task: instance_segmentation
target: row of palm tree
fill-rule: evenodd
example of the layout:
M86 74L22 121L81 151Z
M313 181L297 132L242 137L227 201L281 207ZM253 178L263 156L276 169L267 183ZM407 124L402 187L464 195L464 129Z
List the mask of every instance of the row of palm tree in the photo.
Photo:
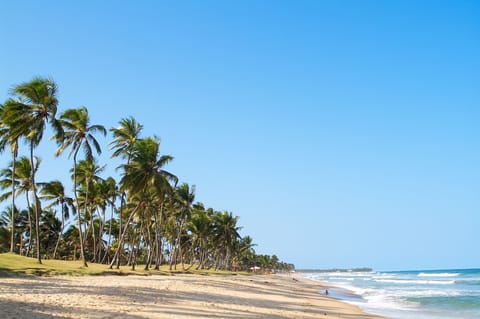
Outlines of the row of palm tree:
M0 201L5 202L10 199L7 209L0 214L0 249L27 255L35 255L40 264L44 258L80 259L86 267L88 261L108 264L111 269L127 263L134 268L138 263L145 264L145 269L156 268L168 263L171 269L181 265L184 270L190 267L225 269L245 269L262 264L261 255L255 254L253 241L250 236L241 237L238 217L229 212L220 212L195 201L195 187L180 182L177 176L166 170L166 166L173 160L173 156L160 154L160 140L156 137L142 137L143 126L132 117L122 118L118 126L110 129L114 139L109 144L112 156L122 159L122 164L118 167L119 177L101 177L104 167L99 165L96 158L103 150L97 139L98 135L107 136L107 130L103 125L91 124L87 107L68 109L57 115L58 101L56 96L57 86L53 80L39 77L16 86L10 92L12 97L0 106L0 151L10 149L11 161L7 167L0 171L0 188L5 191L0 196ZM58 147L54 155L59 156L68 151L67 157L72 160L71 177L73 187L71 195L61 181L38 182L36 177L42 162L35 154L48 125L54 133L51 139ZM294 266L275 260L273 268L290 269ZM21 142L27 146L27 155L19 155ZM19 196L25 200L24 208L18 209Z

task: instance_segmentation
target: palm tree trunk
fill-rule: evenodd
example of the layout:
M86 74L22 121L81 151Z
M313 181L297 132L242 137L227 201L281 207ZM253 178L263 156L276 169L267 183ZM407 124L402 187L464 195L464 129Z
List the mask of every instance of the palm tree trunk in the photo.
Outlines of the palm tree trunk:
M183 232L183 228L185 217L185 213L182 213L177 236L177 243L178 249L180 256L180 261L182 265L182 269L185 270L184 264L183 251L181 241L181 237Z
M28 191L26 192L27 210L28 214L26 215L28 216L29 232L30 233L29 240L26 253L26 256L28 256L31 249L32 243L33 230L32 225L31 207Z
M160 211L160 216L157 217L157 212L154 213L155 233L155 270L159 270L161 262L160 258L161 250L160 228L160 224L159 220L161 220L161 214L163 207L163 203L162 203Z
M96 243L95 228L93 220L93 212L89 208L90 206L88 202L89 190L89 182L88 177L85 181L86 185L85 200L84 207L84 211L89 213L90 220L89 224L88 229L85 234L84 241L88 245L87 238L91 230L92 235L93 247L93 257L92 261L95 262Z
M166 195L162 193L162 201L160 207L160 212L158 217L158 222L155 229L156 231L156 236L158 241L157 245L158 245L157 249L158 249L156 260L155 270L159 270L160 267L163 261L163 257L162 253L163 249L162 236L162 232L161 228L163 220L165 205L164 206Z
M102 259L101 263L104 263L105 259L108 254L110 249L111 243L112 228L113 214L115 209L115 205L114 202L116 198L114 197L113 201L112 199L111 216L109 224L108 237L108 242L107 246L105 250L104 256Z
M177 247L176 238L176 233L173 237L173 241L170 254L169 270L171 271L173 268L173 266L174 262L176 265L176 258L177 252L176 245Z
M35 180L35 175L34 152L34 145L32 141L30 144L30 148L31 174L32 188L34 196L35 204L35 218L36 240L36 247L37 259L38 263L42 263L41 259L40 250L40 237L39 235L40 231L39 222L41 210L41 206L40 201L37 194Z
M89 227L92 231L92 235L93 251L92 262L96 262L96 236L95 232L96 232L95 228L94 219L93 217L94 211L90 211L90 225Z
M15 182L15 181L16 159L18 150L16 146L15 148L12 153L13 153L12 170L12 201L11 222L11 239L10 252L14 253L14 249L15 245L14 243L15 223L15 189L16 191Z
M172 266L174 263L174 268L176 271L177 260L179 247L180 245L181 225L182 223L180 219L180 223L175 235L174 236L173 251L172 256L174 256L174 257L170 262L170 270L172 270Z
M61 213L62 219L61 230L58 237L54 250L53 255L53 259L57 258L56 257L56 253L59 245L59 243L62 237L64 229L65 219L63 212L63 203L61 203Z
M184 272L185 271L189 271L194 265L195 261L195 256L194 247L191 247L190 252L189 260L186 260L189 262L189 266L185 268L183 264L182 263Z
M114 256L111 263L110 263L109 267L111 270L113 266L119 257L119 253L123 244L128 228L128 226L133 218L133 217L138 209L139 209L141 203L139 203L133 210L130 215L125 226L123 231L119 239L119 244L117 248Z
M77 162L77 158L78 148L75 152L74 157L74 166L73 170L74 180L74 194L76 203L77 215L77 223L79 234L80 247L80 251L81 259L83 262L84 267L88 267L84 254L84 247L82 235L81 221L79 203L77 191L77 177L76 170Z
M119 222L119 233L118 237L120 241L120 239L122 235L122 221L123 209L125 197L125 192L122 192L121 199L120 207ZM116 268L119 269L120 267L120 259L119 257L123 248L120 244L117 249L119 250L118 257L116 261ZM116 260L113 257L112 262ZM111 265L110 268L112 268Z
M148 271L150 268L151 261L152 255L152 247L149 243L147 246L147 256L145 264L144 270Z
M134 228L133 231L132 249L131 254L131 261L130 266L131 264L131 270L133 271L135 270L136 262L136 251L135 246L136 238L137 228ZM140 244L140 237L138 240L138 247Z
M204 247L208 246L204 243L203 245L202 243L202 257L201 255L202 260L201 265L201 269L205 269L207 258L207 254L208 252L206 248Z
M201 269L205 269L206 267L207 257L207 253L208 253L206 249L203 249L202 259L201 268Z
M21 234L20 235L20 239L19 237L20 242L19 251L20 256L23 256L23 230Z
M127 266L131 266L132 259L133 257L135 241L135 238L136 237L132 236L129 243L126 244L131 247L131 249L128 255L127 262ZM135 228L133 231L135 232Z
M183 247L180 243L179 249L180 259L180 261L182 266L182 270L185 270L185 258L184 254L187 254L186 253L186 252L184 253Z
M149 270L152 258L153 252L152 253L153 247L153 246L151 238L151 230L150 232L151 224L151 218L148 220L147 221L146 226L144 231L144 235L143 236L146 243L147 252L147 256L145 264L145 270ZM146 231L146 235L145 237L145 233Z
M103 230L105 222L105 209L102 209L103 211L99 219L99 223L98 240L97 247L98 253L98 257L97 261L100 263L101 262L102 248L102 238Z

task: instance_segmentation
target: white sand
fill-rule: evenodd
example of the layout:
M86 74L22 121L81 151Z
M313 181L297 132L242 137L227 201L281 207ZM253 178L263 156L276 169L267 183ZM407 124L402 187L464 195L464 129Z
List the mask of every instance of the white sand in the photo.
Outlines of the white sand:
M191 275L177 275L173 276L101 276L67 277L0 278L0 317L4 319L11 318L173 318L227 318L231 319L248 318L333 318L358 319L381 318L366 314L356 307L318 294L319 290L324 288L319 283L302 279L296 280L289 276L272 275L268 276L230 276L226 277Z

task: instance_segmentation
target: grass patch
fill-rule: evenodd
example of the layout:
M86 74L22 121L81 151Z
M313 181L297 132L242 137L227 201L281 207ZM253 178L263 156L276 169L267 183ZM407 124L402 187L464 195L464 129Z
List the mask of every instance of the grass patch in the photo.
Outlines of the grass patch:
M107 265L99 264L88 264L88 267L84 267L81 261L44 260L43 259L40 265L35 258L26 257L10 253L5 253L0 255L0 276L30 275L39 276L69 275L74 276L92 275L113 274L138 274L134 272L128 269L110 270Z
M97 275L163 275L186 274L194 274L211 276L214 275L224 276L235 275L252 275L251 273L243 272L236 272L217 270L195 270L193 266L189 271L183 271L181 265L177 265L177 270L169 271L168 265L163 265L159 271L151 269L146 271L143 265L137 265L136 270L132 272L131 267L123 266L118 269L109 269L108 265L102 264L88 263L88 267L84 267L81 261L46 260L42 260L42 264L39 264L35 258L26 257L10 253L2 253L0 256L0 277L25 276L50 276L63 275L74 276Z

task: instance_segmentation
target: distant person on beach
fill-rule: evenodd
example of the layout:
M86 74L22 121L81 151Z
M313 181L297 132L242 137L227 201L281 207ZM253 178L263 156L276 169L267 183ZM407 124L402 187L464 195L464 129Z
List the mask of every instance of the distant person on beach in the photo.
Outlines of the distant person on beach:
M329 293L327 288L325 291L325 295L327 295L328 297Z

